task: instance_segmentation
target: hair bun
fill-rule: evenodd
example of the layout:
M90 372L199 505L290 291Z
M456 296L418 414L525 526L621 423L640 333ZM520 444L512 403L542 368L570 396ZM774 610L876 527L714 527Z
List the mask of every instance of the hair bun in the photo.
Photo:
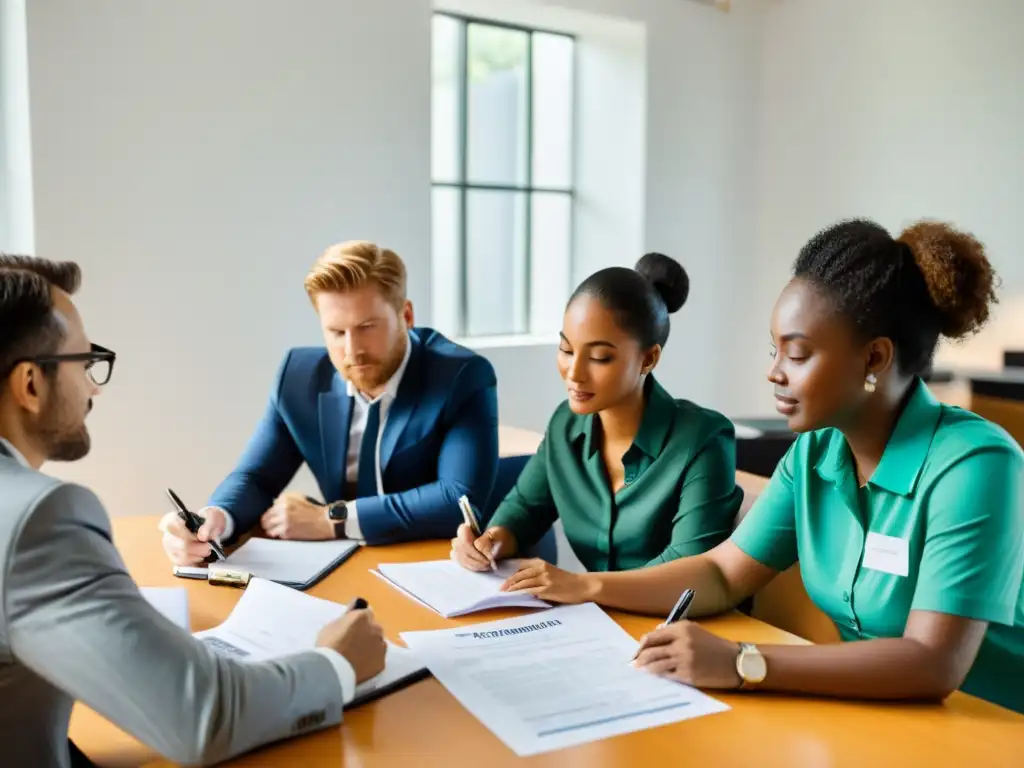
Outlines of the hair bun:
M988 321L991 306L998 301L995 290L998 284L998 280L981 243L971 234L959 231L946 223L923 221L906 228L897 239L909 247L915 262L922 273L931 299L940 317L940 332L948 338L959 339L978 331Z
M635 271L647 279L654 287L663 300L669 312L673 313L679 310L685 303L688 297L689 289L689 278L684 268L677 261L666 255L660 253L652 252L642 256L635 266Z

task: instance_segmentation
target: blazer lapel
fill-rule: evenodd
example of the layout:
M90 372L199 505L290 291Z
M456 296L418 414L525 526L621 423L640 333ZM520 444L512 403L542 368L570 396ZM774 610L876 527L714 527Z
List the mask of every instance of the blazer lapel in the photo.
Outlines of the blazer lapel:
M381 441L379 458L382 476L416 407L421 390L421 367L423 356L422 344L415 331L410 331L409 342L412 346L409 361L399 386L396 396L389 409Z
M321 449L324 465L321 485L324 492L328 497L323 501L328 502L343 499L351 413L351 399L348 395L346 383L339 374L334 373L331 391L320 393L318 403Z

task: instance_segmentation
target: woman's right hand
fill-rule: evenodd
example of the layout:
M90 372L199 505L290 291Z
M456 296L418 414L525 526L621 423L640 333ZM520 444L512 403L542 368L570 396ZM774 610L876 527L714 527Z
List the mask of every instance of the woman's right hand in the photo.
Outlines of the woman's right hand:
M452 547L450 557L466 569L480 572L493 570L498 560L513 556L515 549L515 540L510 531L501 527L491 528L478 537L474 537L472 529L468 524L461 524L458 530L456 537L452 539Z

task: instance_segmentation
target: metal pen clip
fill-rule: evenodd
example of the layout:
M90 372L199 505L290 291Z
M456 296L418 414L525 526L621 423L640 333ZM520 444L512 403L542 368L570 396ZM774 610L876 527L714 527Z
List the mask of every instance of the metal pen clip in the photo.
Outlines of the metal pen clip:
M246 587L251 577L249 573L242 571L223 568L208 568L208 582L213 585L237 587Z

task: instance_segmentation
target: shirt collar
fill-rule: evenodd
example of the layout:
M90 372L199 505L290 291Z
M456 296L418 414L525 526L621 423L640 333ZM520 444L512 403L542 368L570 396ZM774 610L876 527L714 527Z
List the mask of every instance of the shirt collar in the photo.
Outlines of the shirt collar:
M0 446L2 446L13 459L26 468L31 468L25 458L10 442L3 438L0 438Z
M370 404L386 397L389 401L395 399L403 376L408 366L412 351L412 339L407 337L407 343L405 352L402 360L395 372L389 379L385 385L384 392L375 399L371 400L365 397L364 393L359 392L351 381L347 381L347 393L349 397L357 397Z
M904 496L913 494L928 455L934 435L942 414L942 406L935 398L925 383L919 378L911 385L912 391L886 446L879 464L869 481L873 485ZM845 439L838 430L834 430L830 438L829 447L815 466L820 476L837 484L844 475L853 471L850 452Z
M645 409L630 451L637 449L653 459L658 457L663 449L671 431L674 422L675 402L669 393L651 375L645 383ZM597 432L600 428L600 421L594 413L583 417L576 417L570 439L574 441L585 436L584 455L590 457L598 448Z

